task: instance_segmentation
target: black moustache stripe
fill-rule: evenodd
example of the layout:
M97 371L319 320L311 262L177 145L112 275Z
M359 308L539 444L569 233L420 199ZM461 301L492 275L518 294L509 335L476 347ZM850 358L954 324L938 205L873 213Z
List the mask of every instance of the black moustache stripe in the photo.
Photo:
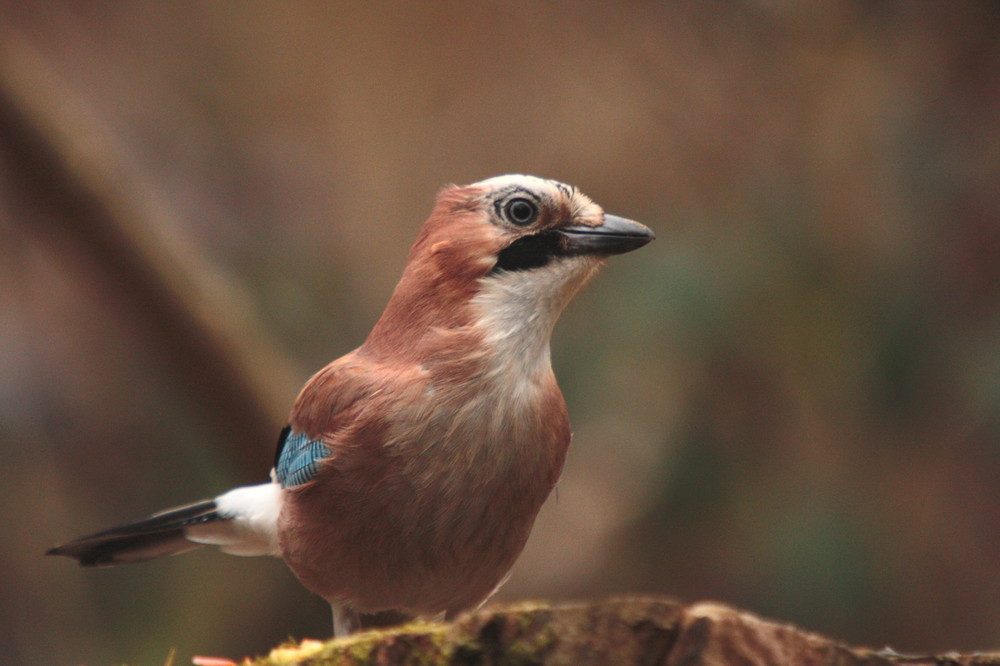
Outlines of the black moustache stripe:
M557 232L543 232L543 233L525 236L516 240L498 254L497 261L491 272L530 270L544 266L556 257L563 254L563 240Z

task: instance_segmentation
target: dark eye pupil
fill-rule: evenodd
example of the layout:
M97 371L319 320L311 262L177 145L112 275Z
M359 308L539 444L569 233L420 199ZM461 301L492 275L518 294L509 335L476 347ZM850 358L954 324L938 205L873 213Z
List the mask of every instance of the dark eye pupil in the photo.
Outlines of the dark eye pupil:
M525 225L533 221L537 214L537 207L531 202L524 199L515 199L507 204L506 209L508 219L515 224Z

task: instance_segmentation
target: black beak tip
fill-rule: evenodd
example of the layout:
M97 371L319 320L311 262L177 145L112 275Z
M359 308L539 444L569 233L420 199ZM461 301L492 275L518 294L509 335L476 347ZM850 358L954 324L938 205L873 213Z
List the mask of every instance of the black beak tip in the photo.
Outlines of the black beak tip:
M656 239L656 235L652 230L647 227L644 227L644 233L637 234L637 238L641 240L641 244L637 247L641 247Z

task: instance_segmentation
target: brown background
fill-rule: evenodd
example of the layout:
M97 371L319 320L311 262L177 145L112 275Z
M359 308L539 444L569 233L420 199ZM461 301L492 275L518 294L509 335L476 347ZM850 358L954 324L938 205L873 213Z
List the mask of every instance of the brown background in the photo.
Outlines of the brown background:
M325 636L330 630L326 604L303 591L279 562L202 552L130 568L86 571L40 554L57 541L263 478L286 410L308 374L361 342L387 298L437 188L516 170L572 182L609 210L650 224L659 240L640 252L616 259L563 317L553 343L554 364L570 406L576 440L562 481L501 598L578 598L633 591L717 599L859 643L907 651L1000 648L1000 4L989 2L364 3L0 2L0 55L4 96L33 100L28 119L61 118L84 151L68 163L113 201L131 202L119 211L186 304L220 327L216 338L169 326L171 294L141 298L135 267L95 240L94 210L78 211L12 118L0 119L0 654L4 663L163 662L172 646L183 664L192 653L234 656L260 652L289 636ZM231 358L244 374L228 377L210 359Z

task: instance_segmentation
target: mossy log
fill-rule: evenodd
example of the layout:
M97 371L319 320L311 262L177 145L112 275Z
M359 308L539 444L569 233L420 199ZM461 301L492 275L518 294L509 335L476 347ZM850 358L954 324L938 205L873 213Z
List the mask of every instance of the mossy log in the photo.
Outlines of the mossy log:
M711 665L715 664L766 665L800 664L817 665L906 665L1000 666L1000 652L964 655L952 654L924 657L853 647L791 625L763 619L751 613L708 601L688 606L662 598L619 598L595 603L550 604L535 602L487 608L466 616L453 623L414 623L387 630L371 631L327 642L311 641L278 647L265 657L244 662L248 666L342 666L414 664L429 665L446 664L458 666L575 664Z

